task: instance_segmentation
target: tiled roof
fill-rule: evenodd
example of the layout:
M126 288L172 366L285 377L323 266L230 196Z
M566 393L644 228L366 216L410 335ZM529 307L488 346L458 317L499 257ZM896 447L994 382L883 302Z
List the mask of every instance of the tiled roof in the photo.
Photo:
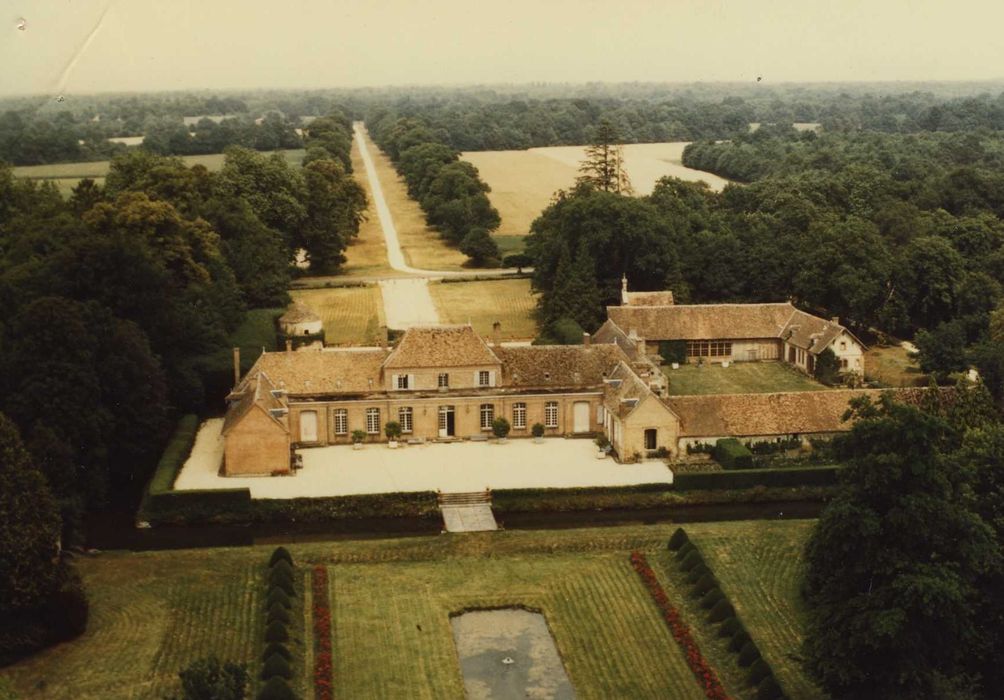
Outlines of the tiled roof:
M289 324L321 321L320 317L308 306L301 302L295 302L290 305L288 309L279 319L280 324Z
M499 359L469 324L456 326L442 326L414 327L406 331L397 346L387 358L384 367L389 369L394 368L430 368L465 367L495 365L499 363Z
M847 329L834 321L821 318L799 310L795 310L782 332L780 337L791 345L807 350L813 354L818 354Z
M495 348L494 352L503 363L503 385L514 387L581 387L602 385L604 378L618 362L628 359L617 345L592 345L588 346L532 346Z
M638 343L630 338L613 320L608 318L592 336L593 344L616 344L632 360L636 359L638 352Z
M604 398L605 409L623 418L630 413L646 398L653 394L645 384L625 362L621 362L614 369L609 376Z
M379 348L368 349L304 350L292 352L271 352L262 354L249 373L249 378L259 372L265 372L278 388L284 388L290 395L315 395L345 393L366 393L382 390L381 379L381 365L387 357L386 351Z
M238 390L239 398L230 404L226 413L221 433L225 434L245 416L254 406L258 405L268 412L274 409L284 408L283 403L273 395L272 391L276 388L264 372L258 372L253 376L249 374ZM287 429L286 423L270 413L269 417Z
M851 398L864 394L877 399L882 390L824 390L818 391L754 394L701 395L669 397L667 402L681 419L681 437L709 437L775 435L836 432L848 430L850 426L841 420Z
M770 303L766 304L719 304L648 307L615 306L607 307L608 317L629 334L633 329L641 337L652 341L672 339L679 340L759 338L777 338L795 309L790 303Z
M672 291L668 290L664 291L640 292L622 292L622 301L624 305L633 306L662 306L674 304L674 297Z

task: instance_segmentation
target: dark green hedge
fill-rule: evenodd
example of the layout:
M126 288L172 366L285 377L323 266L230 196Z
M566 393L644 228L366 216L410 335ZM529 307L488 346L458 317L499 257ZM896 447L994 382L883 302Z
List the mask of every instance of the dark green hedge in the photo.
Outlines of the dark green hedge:
M178 473L191 452L199 426L198 416L191 413L182 417L178 422L175 432L168 443L157 466L148 486L148 491L152 493L165 492L171 490Z
M439 518L437 495L432 491L419 492L371 494L331 497L281 499L256 499L251 502L251 519L255 522L322 522L328 520L359 518L404 517Z
M674 478L674 485L677 491L744 489L760 486L771 487L828 486L837 484L839 467L834 466L781 469L754 469L739 471L702 472L677 474Z
M753 454L750 449L734 438L722 438L717 441L713 453L713 458L722 465L725 470L743 469L749 469L753 467Z

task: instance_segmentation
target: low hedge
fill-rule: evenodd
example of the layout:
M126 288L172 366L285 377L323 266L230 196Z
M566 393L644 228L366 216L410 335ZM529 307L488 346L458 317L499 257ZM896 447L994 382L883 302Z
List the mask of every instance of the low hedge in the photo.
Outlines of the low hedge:
M561 512L604 509L638 509L658 507L669 504L673 499L673 485L666 483L650 483L624 486L549 488L503 489L492 491L492 509L499 513L516 512Z
M242 523L249 521L252 501L248 487L234 489L217 489L170 491L148 494L141 508L140 519L154 525L162 524L173 525Z
M433 491L371 494L331 497L310 497L287 499L254 499L251 503L251 521L256 522L322 522L330 520L385 517L413 517L433 519L439 518L437 494Z
M825 466L784 469L752 469L740 471L729 471L682 473L674 476L674 485L677 491L705 490L746 489L759 486L770 487L827 486L837 485L840 466Z
M721 464L723 468L727 470L744 469L749 469L753 467L753 454L749 448L734 438L722 438L717 441L712 455L715 460Z

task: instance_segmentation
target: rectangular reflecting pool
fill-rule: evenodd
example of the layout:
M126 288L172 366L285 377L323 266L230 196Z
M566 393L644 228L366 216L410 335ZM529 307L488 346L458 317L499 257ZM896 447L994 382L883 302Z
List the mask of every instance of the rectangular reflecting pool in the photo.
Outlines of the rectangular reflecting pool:
M470 611L451 618L452 630L458 653L467 696L471 700L521 700L526 698L566 700L576 698L545 619L541 614L514 608L496 610Z

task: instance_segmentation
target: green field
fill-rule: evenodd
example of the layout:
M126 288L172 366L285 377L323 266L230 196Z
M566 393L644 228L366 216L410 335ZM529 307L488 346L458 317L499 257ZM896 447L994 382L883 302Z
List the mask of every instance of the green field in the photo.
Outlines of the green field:
M579 698L700 698L703 694L628 559L631 550L647 551L671 598L680 605L685 596L665 572L665 545L675 525L657 525L553 531L513 531L381 540L341 541L288 545L301 573L317 562L328 566L332 609L335 697L463 698L463 687L448 614L468 608L522 605L543 612ZM85 635L2 670L0 674L23 699L162 698L177 691L176 672L206 654L246 663L257 676L262 632L262 575L272 546L142 553L112 552L77 560L92 602L91 622ZM818 697L792 661L800 639L797 599L798 552L810 525L796 521L689 524L687 530L703 550L792 697ZM295 684L301 693L310 674L312 640L304 637L310 600L304 600L297 618ZM730 657L708 645L706 651L732 697L751 697Z
M813 525L813 521L752 521L687 525L685 529L703 554L764 657L769 662L788 697L809 700L827 697L811 680L802 665L800 652L804 629L804 611L799 592L803 573L802 552Z
M19 166L14 168L15 176L29 179L53 181L64 195L68 196L81 179L90 178L102 185L109 170L110 161L94 161L90 162L62 163L32 166ZM182 156L182 160L189 166L201 164L211 171L218 171L223 167L224 155L220 154ZM301 149L280 151L290 165L299 166L305 155L305 150Z
M788 392L803 391L817 391L827 388L806 375L782 362L766 362L736 362L725 368L718 364L708 364L701 366L694 364L681 365L676 371L665 365L662 369L669 379L669 395L680 395Z

